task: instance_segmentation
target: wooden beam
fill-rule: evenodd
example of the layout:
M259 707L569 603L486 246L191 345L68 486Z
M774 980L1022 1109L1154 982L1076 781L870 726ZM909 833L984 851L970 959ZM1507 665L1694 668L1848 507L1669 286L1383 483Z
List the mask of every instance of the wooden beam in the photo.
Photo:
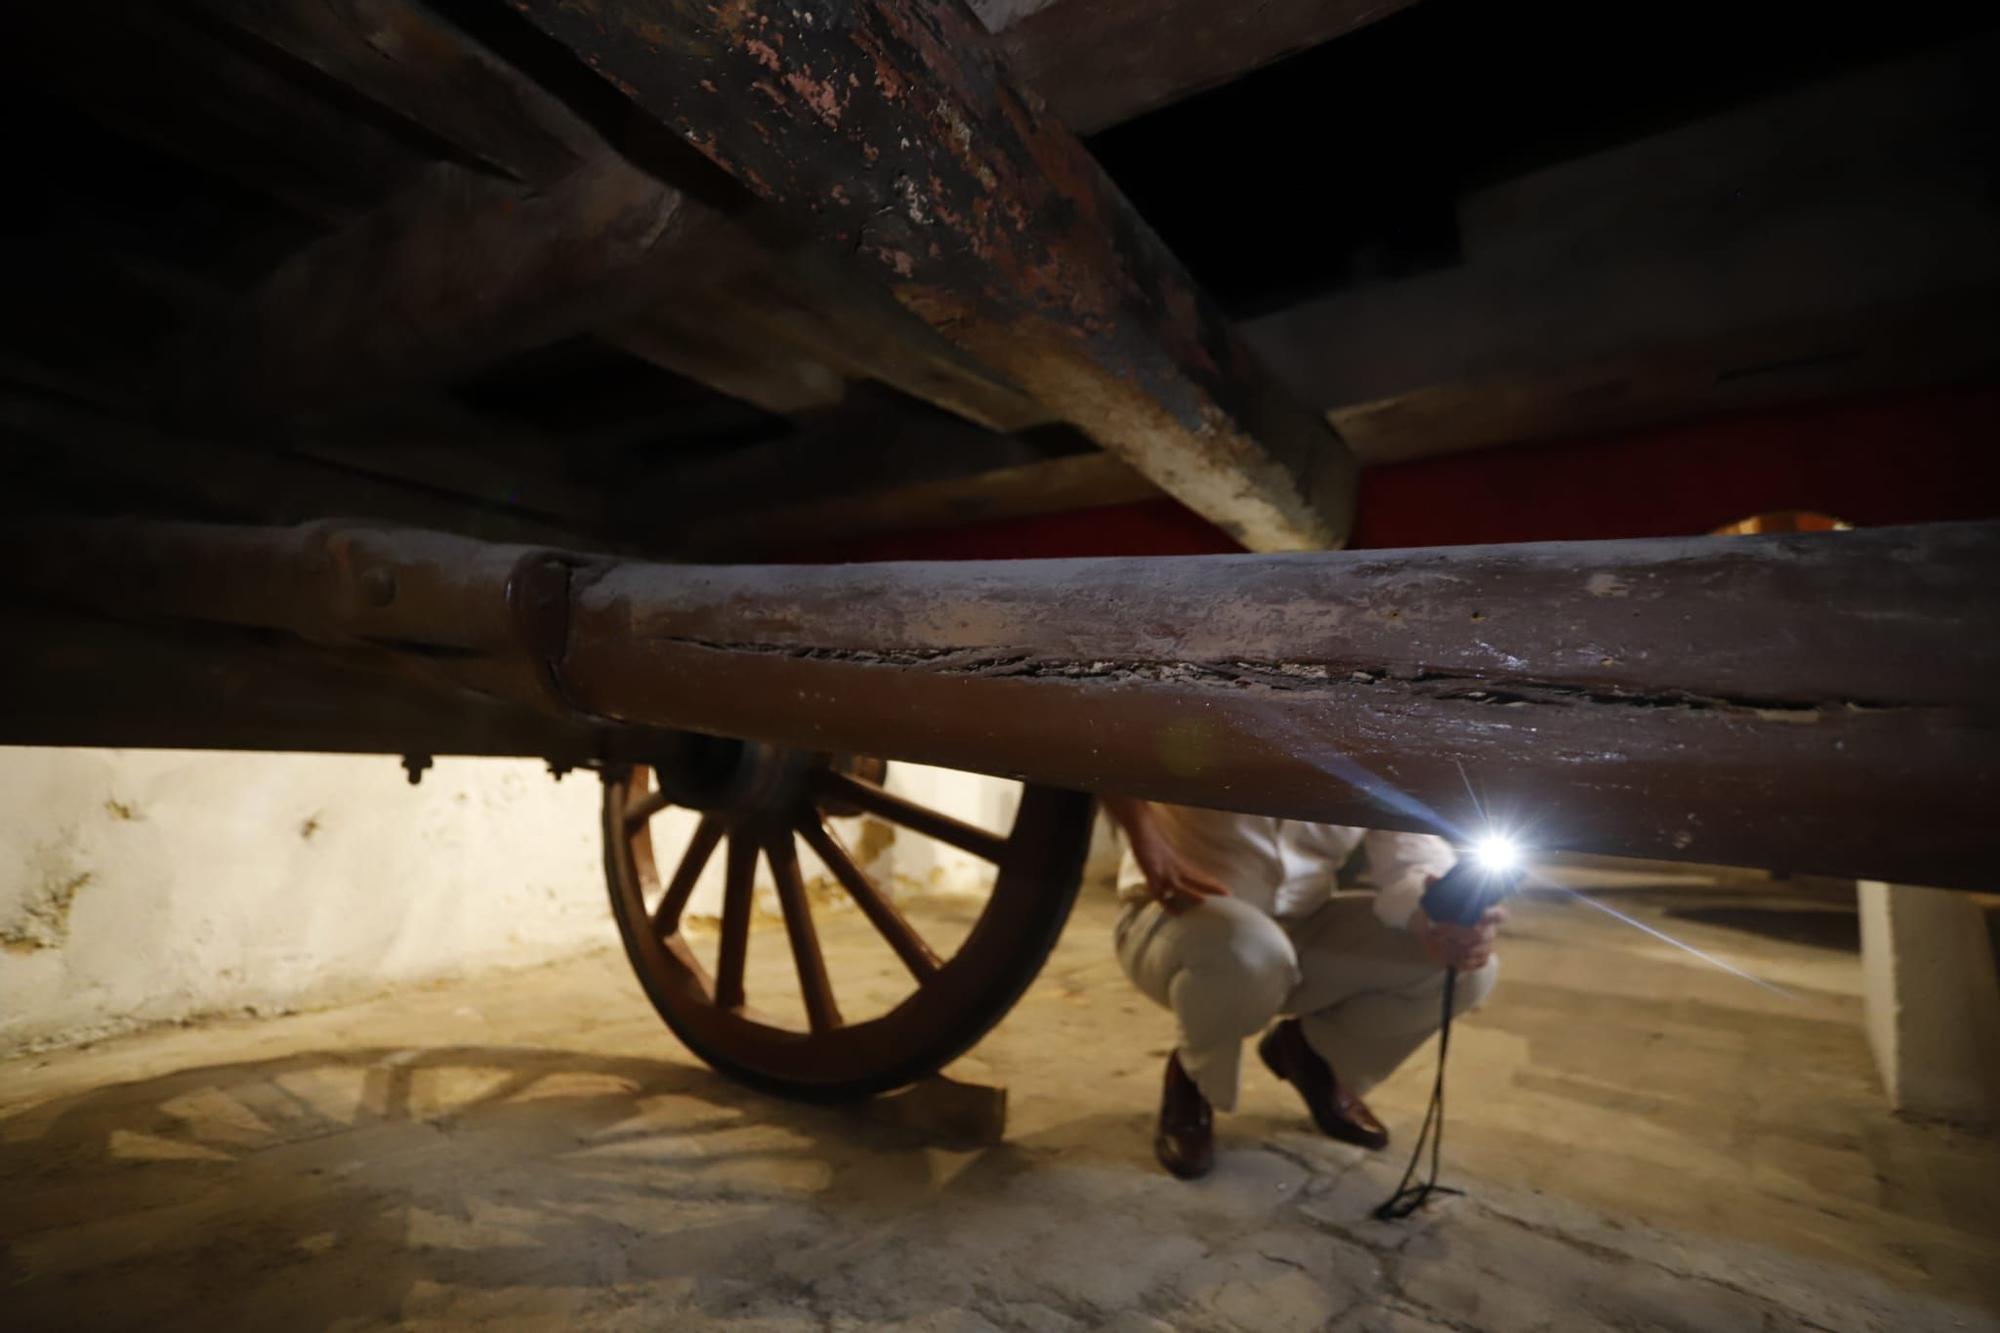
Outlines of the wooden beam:
M943 413L919 410L889 394L862 389L839 406L800 416L793 433L679 463L631 483L619 498L623 510L634 523L674 528L733 515L861 494L913 483L955 480L1070 454L1099 451L1077 433L1058 428L1020 435L1001 435Z
M463 374L502 358L632 314L647 298L632 277L672 235L683 258L697 253L710 215L689 212L679 192L614 157L584 165L546 191L536 192L447 163L435 164L414 187L361 221L308 247L279 267L220 331L205 331L188 353L184 407L203 415L251 406L267 409L323 408Z
M1009 84L993 43L963 8L876 0L820 14L765 0L704 12L658 0L622 5L515 0L524 14L793 222L867 260L903 304L971 354L1255 550L1338 546L1352 517L1352 459L1326 422L1286 399L1073 135Z
M962 463L949 475L926 477L775 504L748 504L675 525L672 550L705 559L784 556L820 543L906 532L952 524L1024 517L1157 498L1159 489L1114 455L1095 449L1087 453L983 468Z
M1549 847L1860 875L1870 863L1895 861L1911 883L1988 887L2000 832L1989 816L2000 796L2000 715L1990 685L2000 674L2000 524L1816 535L1481 548L1306 557L607 571L579 591L562 675L568 696L596 712L776 741L1032 776L1053 783L1315 820L1471 834L1487 812Z
M737 282L683 295L681 305L604 331L626 349L772 411L786 412L839 401L828 373L875 378L994 429L1016 432L1052 418L876 291L856 283L819 252L780 255ZM406 0L195 0L201 10L368 97L393 115L447 141L466 158L532 186L546 186L613 151L586 122L515 67L435 14ZM1135 6L1055 5L1006 31L1008 54L1062 114L1091 129L1350 29L1397 6L1392 0L1266 6L1254 24L1203 6L1161 26ZM654 264L663 282L713 262L712 250L683 253L669 236ZM759 343L760 330L780 347L769 367L746 356L732 329ZM686 335L691 328L709 331L709 346ZM698 214L707 206L683 199L682 208Z
M536 511L533 495L512 503L453 493L332 458L283 453L274 448L170 434L55 400L16 391L0 393L0 507L13 512L180 514L247 523L287 523L338 514L440 528L491 539L576 544L590 530L587 524Z
M990 430L1014 433L1052 422L1053 414L970 357L895 302L887 292L822 245L793 246L777 252L760 253L745 234L736 233L740 253L757 258L723 266L662 253L654 266L657 282L676 297L673 319L689 330L726 330L720 337L749 352L762 345L776 362L804 361L856 380L875 380ZM646 354L644 331L626 327L606 334L637 354ZM813 405L832 405L839 396L823 393Z
M1965 382L1992 381L2000 367L2000 286L1747 327L1723 327L1700 339L1633 349L1609 358L1583 357L1570 364L1430 384L1376 400L1334 406L1328 416L1366 464L1405 462L1503 445L1575 439L1750 410Z
M576 482L568 466L573 440L543 435L514 422L501 423L440 396L419 396L407 401L339 415L325 422L294 428L273 438L273 445L287 455L322 461L360 475L410 483L413 487L509 511L581 534L608 533L611 509L605 491Z
M789 414L837 405L845 397L846 377L785 336L783 329L759 310L704 292L696 299L667 299L603 333L606 339L625 351L771 413Z
M1258 4L1217 4L1210 0L1059 0L1039 6L998 33L1014 76L1040 94L1054 112L1077 133L1091 133L1239 77L1276 60L1327 42L1406 7L1414 0L1273 0Z
M25 78L63 94L111 129L264 195L280 199L305 216L329 224L354 217L419 173L427 163L425 152L201 30L175 7L146 0L82 0L64 5L7 5L0 31L12 45L10 64Z
M534 756L573 765L591 762L614 748L605 737L621 730L564 718L471 690L425 683L385 670L377 655L343 652L240 630L135 624L49 612L46 608L0 603L12 650L0 657L0 744L444 755ZM385 764L384 782L403 780Z
M541 552L429 534L320 524L294 530L65 522L0 528L0 588L65 609L231 625L384 652L432 674L551 711L1025 776L1029 780L1298 818L1472 836L1494 819L1548 847L1986 889L2000 845L2000 769L1991 760L2000 735L2000 522L1816 534L1306 555L782 567L673 566Z
M839 401L828 374L874 378L996 430L1019 430L1048 421L1051 415L946 342L871 283L858 282L824 254L804 249L769 254L737 220L682 194L675 207L687 230L664 234L650 255L603 255L629 302L622 309L580 300L555 321L552 307L529 313L540 331L566 322L559 335L594 331L632 352L770 410L787 411ZM648 186L571 108L465 32L410 0L197 0L207 13L326 75L518 184L478 183L487 212L534 215L542 246L583 251L603 224L577 186L592 181L636 195ZM520 291L509 257L458 231L477 222L448 207L414 208L419 190L356 231L404 230L435 254L452 256L467 289ZM467 327L453 333L445 307L432 312L429 328L448 342L470 347L495 336L489 308L474 299L457 312ZM275 292L265 306L245 314L243 338L261 344L270 325L284 327L317 321L313 310L291 311ZM368 320L327 331L322 343L338 361L375 339L376 325ZM363 288L392 287L402 274L349 273L347 259L323 260ZM741 344L770 338L777 364L759 367ZM350 256L370 242L339 241L332 253ZM690 328L714 331L708 347L685 336ZM479 281L481 261L497 266L490 281Z
M610 152L600 135L572 110L515 67L423 5L403 0L184 0L197 9L364 96L395 115L454 146L471 162L529 184L547 184Z
M753 536L759 553L797 552L814 544L913 531L963 523L1027 517L1136 502L1159 496L1158 488L1113 454L1093 452L815 501L740 516L734 524L715 521L694 526L683 538L691 551L743 551L751 548L744 538Z
M827 541L990 519L1051 513L1159 497L1158 487L1074 430L1057 427L1010 435L995 433L941 412L925 411L878 390L859 389L845 404L800 416L793 433L668 465L618 489L619 531L647 534L646 550L683 558L779 558Z

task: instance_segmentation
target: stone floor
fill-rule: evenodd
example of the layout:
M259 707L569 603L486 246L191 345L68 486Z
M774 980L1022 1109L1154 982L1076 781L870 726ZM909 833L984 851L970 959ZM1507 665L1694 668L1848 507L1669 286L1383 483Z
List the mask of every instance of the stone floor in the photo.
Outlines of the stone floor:
M2000 1328L2000 1147L1992 1137L1899 1121L1884 1111L1861 1033L1853 915L1837 901L1735 888L1625 882L1590 895L1784 986L1783 996L1741 981L1571 900L1522 902L1510 930L1500 991L1454 1042L1448 1176L1470 1191L1400 1225L1367 1216L1398 1174L1432 1074L1425 1052L1375 1097L1400 1144L1376 1158L1313 1136L1286 1089L1255 1069L1211 1179L1182 1185L1152 1165L1147 1138L1168 1023L1125 990L1108 953L1109 901L1088 897L1035 989L967 1065L1011 1092L1005 1142L957 1143L862 1112L784 1106L740 1091L695 1064L659 1026L614 952L315 1014L176 1029L0 1064L0 1325L13 1329L422 1327L756 1329L1947 1329ZM832 966L859 990L886 985L895 968L851 914L824 923ZM783 945L758 938L752 995L785 980ZM919 914L940 934L961 911L947 903Z

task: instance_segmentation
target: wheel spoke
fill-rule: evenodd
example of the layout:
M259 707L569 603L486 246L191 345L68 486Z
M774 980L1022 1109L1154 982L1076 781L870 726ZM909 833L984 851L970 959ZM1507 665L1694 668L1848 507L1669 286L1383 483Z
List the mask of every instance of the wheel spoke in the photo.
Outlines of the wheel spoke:
M670 801L664 792L656 790L646 794L628 806L624 816L625 826L628 832L645 825L651 818L669 805Z
M815 930L799 868L791 829L779 829L771 835L766 845L766 857L771 867L812 1032L821 1033L839 1026L842 1022Z
M940 960L893 904L888 901L860 869L815 812L806 812L801 818L797 830L918 981L925 982L940 969Z
M726 863L726 879L714 998L716 1006L723 1009L741 1008L745 1001L744 978L753 903L754 871L758 848L755 841L740 830L730 835Z
M873 784L828 770L822 773L817 781L822 800L853 806L997 864L1005 858L1007 843L1002 837L943 813L920 806Z
M712 814L702 818L652 918L655 937L663 938L676 933L682 912L724 831L722 822Z

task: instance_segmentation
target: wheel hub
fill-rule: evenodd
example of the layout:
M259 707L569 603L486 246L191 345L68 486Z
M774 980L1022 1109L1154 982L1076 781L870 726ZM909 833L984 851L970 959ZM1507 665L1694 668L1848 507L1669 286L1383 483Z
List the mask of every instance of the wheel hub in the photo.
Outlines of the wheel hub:
M654 760L656 782L673 804L716 816L731 828L750 828L772 816L795 808L802 800L812 772L826 765L823 755L750 741L685 732L672 751Z

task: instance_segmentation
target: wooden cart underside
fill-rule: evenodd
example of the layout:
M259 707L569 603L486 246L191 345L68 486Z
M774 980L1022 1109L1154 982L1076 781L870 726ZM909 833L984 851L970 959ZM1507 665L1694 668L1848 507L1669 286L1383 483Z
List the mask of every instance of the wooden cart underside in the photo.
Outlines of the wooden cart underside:
M1761 540L1695 536L1765 509L1814 509L1866 527L1995 517L1995 39L1958 15L1746 19L1736 7L1351 3L669 3L665 0L87 0L8 12L9 93L24 153L0 383L9 629L1 741L538 754L565 763L642 760L685 727L1313 817L1408 825L1387 789L1449 812L1467 782L1546 819L1559 845L1972 885L1993 861L1996 538L1984 524ZM969 554L1142 556L1136 563L826 569L750 562ZM1658 540L1160 564L1142 557L1590 537Z

